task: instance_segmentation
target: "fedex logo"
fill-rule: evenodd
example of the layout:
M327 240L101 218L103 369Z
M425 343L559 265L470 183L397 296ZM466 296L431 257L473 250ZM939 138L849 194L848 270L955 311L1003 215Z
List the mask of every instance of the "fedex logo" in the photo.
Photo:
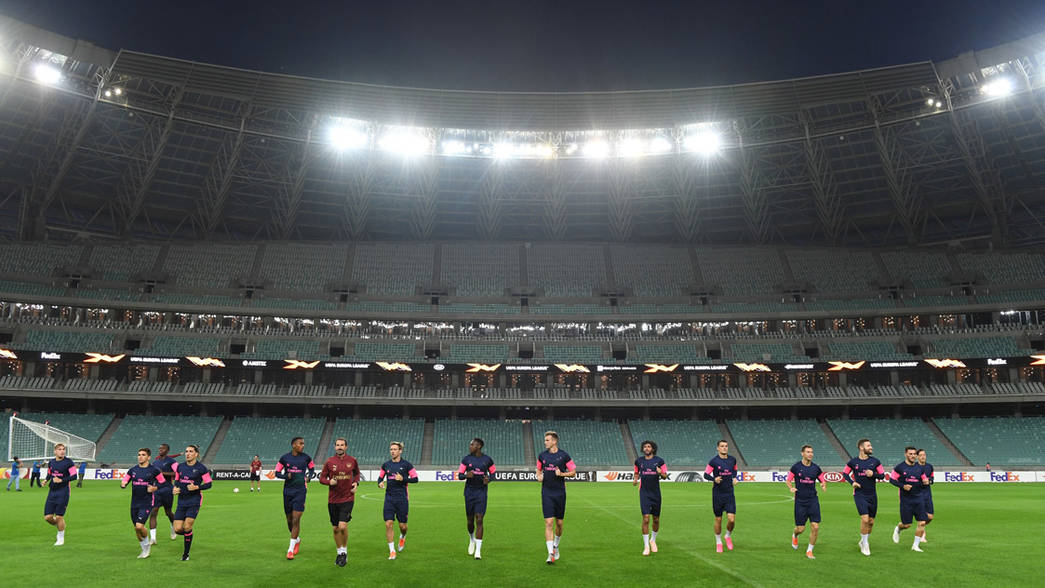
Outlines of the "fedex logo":
M453 471L448 472L444 471L435 471L435 481L457 481L457 473Z
M949 482L974 482L975 480L973 474L968 473L964 472L944 472L944 481Z
M786 481L787 477L785 473L778 472L776 471L771 472L773 482L782 482Z
M735 482L752 482L756 481L755 475L751 473L747 473L739 471L736 473Z
M105 479L110 480L120 478L118 470L103 470L99 469L95 470L95 474L94 479Z
M1000 473L991 471L990 474L990 481L995 482L1019 482L1020 480L1019 474L1012 472L1000 472Z

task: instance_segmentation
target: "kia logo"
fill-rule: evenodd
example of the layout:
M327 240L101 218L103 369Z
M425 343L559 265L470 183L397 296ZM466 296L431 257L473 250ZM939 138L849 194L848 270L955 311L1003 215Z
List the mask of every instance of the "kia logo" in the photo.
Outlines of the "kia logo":
M824 477L827 482L840 482L844 481L842 473L830 471L832 472L825 472Z

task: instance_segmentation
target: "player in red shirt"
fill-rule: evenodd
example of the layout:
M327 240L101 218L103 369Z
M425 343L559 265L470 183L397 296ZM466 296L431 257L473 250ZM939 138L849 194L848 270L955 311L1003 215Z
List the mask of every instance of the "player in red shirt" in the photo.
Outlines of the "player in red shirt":
M254 493L256 485L258 493L261 489L260 480L260 475L262 467L262 463L260 460L258 455L255 455L250 465L250 491Z
M351 519L351 515L354 504L354 498L360 476L360 471L356 459L347 454L347 440L339 437L335 442L335 454L326 460L319 477L320 483L329 487L328 498L328 510L333 530L334 539L337 547L336 565L343 568L347 562L347 524Z

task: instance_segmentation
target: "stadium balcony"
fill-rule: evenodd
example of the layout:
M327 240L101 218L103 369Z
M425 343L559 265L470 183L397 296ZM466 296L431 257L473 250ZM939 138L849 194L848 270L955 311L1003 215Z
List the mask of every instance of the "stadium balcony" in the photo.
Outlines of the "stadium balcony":
M496 456L497 466L532 466L524 460L523 441L523 426L517 421L502 421L487 419L436 419L434 425L434 435L432 465L453 467L458 465L462 457L467 454L470 441L477 436L485 441L484 452Z
M703 420L697 421L675 420L632 420L627 421L636 453L641 454L641 443L645 440L654 440L658 445L658 455L665 459L676 471L679 466L704 466L714 454L717 441L722 438L722 432L714 421Z
M222 422L222 417L182 415L173 418L169 416L151 416L131 414L124 417L110 438L99 451L97 461L110 463L117 462L129 465L133 464L139 448L143 446L154 447L160 443L168 443L172 453L180 453L190 444L198 445L201 457L206 454Z
M1017 417L934 418L934 422L940 429L969 459L976 466L982 466L989 462L996 466L1001 465L1038 468L1045 465L1045 438L1041 434L1045 427L1045 418L1038 416Z
M297 436L305 437L306 444L304 452L315 457L320 443L325 420L316 418L241 417L234 418L212 463L219 464L248 464L255 454L263 461L273 465L284 454L289 452L291 439Z
M557 432L571 456L577 463L586 466L607 466L630 463L624 445L621 441L621 428L617 423L580 420L535 420L531 422L535 455L539 455L544 449L544 435L546 431L553 430Z
M360 465L376 468L389 459L389 444L392 440L403 442L405 458L418 465L424 434L424 419L393 418L337 418L334 422L326 455L333 455L334 441L339 437L344 437L348 442L348 452L355 457Z

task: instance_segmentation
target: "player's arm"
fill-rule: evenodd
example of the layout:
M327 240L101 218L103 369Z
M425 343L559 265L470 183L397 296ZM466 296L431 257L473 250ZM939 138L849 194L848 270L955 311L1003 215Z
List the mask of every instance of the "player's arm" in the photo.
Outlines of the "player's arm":
M634 475L633 486L637 486L640 482L640 478L639 471L640 471L638 458L636 459L634 466Z
M785 479L785 484L788 488L790 493L795 493L796 489L793 484L795 478L794 469L793 467L788 473L787 477Z
M661 479L667 479L668 477L668 467L666 463L662 463L661 467L658 470Z
M883 480L887 477L883 467L881 463L879 463L876 468L874 472L874 476L873 477L877 480Z
M319 476L319 480L320 484L325 485L336 485L336 480L332 480L329 476L330 476L330 466L329 461L324 465L321 471Z
M721 478L714 475L714 468L710 462L709 462L703 474L704 479L708 481L712 481L717 484L721 481Z
M406 484L418 483L419 479L418 474L415 468L412 465L407 475L403 481Z
M156 474L153 479L153 483L147 486L147 492L153 493L157 490L159 485L165 483L165 478L160 471L156 470Z
M130 473L125 473L121 478L121 486L120 484L121 489L125 489L128 484L131 478L132 477L128 474Z
M473 477L472 473L463 460L462 460L459 466L457 473L457 480L463 480Z
M175 495L180 495L180 486L177 475L178 465L175 461L171 466L174 476L172 480L172 493Z
M576 464L571 458L565 465L566 471L556 470L556 475L562 477L569 477L571 478L576 476Z
M382 467L379 472L379 476L377 477L378 487L382 489L385 487L384 482L386 474L386 470Z
M928 476L929 483L930 485L934 484L934 480L935 474L934 469L930 469Z
M305 480L306 484L312 479L317 477L315 470L314 461L310 460L307 466L307 471L305 475Z
M487 473L484 477L484 485L488 485L493 479L493 475L496 471L496 465L491 461Z
M537 481L543 482L544 472L543 467L543 463L539 458L536 467L536 471Z
M284 459L281 457L277 463L276 468L275 466L274 474L277 478L286 480L288 478L289 472L286 471L287 466L284 462Z
M825 475L821 470L816 479L820 482L821 490L825 492L827 487Z
M201 477L201 483L197 488L202 491L210 489L212 486L212 478L211 474L209 470L205 470Z
M910 486L906 487L901 478L901 473L898 469L894 468L894 469L890 476L889 480L890 484L902 489L909 490Z

